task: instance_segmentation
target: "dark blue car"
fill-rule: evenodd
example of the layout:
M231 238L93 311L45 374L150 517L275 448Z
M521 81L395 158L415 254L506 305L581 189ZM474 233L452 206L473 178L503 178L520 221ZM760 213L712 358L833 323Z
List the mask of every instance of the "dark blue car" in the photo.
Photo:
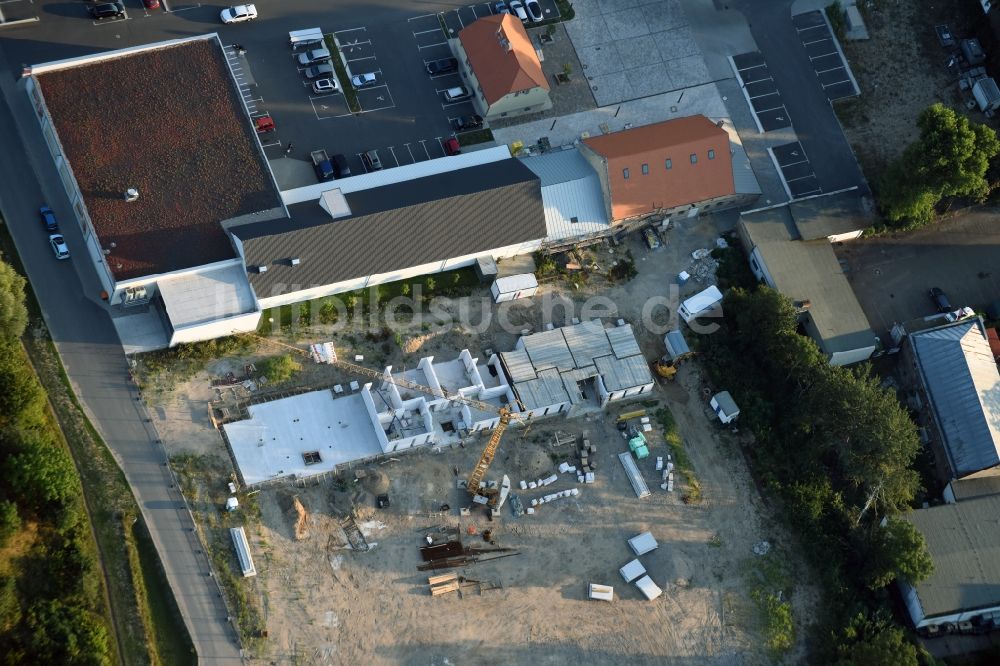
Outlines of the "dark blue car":
M54 232L58 230L58 224L54 213L48 206L42 206L39 210L40 216L47 232Z

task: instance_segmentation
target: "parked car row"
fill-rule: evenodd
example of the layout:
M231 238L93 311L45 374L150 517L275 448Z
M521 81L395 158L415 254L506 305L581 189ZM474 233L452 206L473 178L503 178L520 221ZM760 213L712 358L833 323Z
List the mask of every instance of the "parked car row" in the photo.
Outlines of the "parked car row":
M495 10L499 13L510 13L516 16L523 22L539 22L543 20L543 14L538 0L511 0L509 3L509 10L504 12L501 8L502 3L497 3Z
M59 231L58 221L52 209L44 205L39 208L39 215L45 231L47 232L50 246L56 258L60 260L68 259L70 255L64 237Z

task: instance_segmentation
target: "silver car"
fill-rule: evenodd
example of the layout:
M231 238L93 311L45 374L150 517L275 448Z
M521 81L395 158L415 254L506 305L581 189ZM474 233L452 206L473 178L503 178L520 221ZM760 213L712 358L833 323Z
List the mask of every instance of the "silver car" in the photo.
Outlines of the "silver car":
M370 87L375 85L377 80L376 73L372 72L368 73L360 74L352 76L352 84L355 89L360 89Z
M57 259L61 260L68 259L70 255L68 248L65 242L64 237L60 234L51 234L49 237L49 243Z

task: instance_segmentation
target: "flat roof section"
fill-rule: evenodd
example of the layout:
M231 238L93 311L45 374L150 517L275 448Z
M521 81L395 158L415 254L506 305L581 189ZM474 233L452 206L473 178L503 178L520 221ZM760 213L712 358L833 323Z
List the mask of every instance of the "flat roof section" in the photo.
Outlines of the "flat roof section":
M157 281L157 285L170 321L175 328L196 325L251 312L257 307L244 270L241 265L234 264L214 270Z
M71 61L48 67L35 77L103 248L111 250L107 261L117 281L194 267L235 257L234 250L220 223L231 218L281 208L280 196L262 154L216 37L129 52L83 64ZM129 187L139 190L139 200L126 202L123 195Z
M295 475L301 477L314 475L334 469L338 464L368 458L383 453L363 399L359 393L335 399L330 390L312 392L248 407L252 418L222 425L245 483L250 485L277 478ZM306 465L303 453L318 452L320 461Z

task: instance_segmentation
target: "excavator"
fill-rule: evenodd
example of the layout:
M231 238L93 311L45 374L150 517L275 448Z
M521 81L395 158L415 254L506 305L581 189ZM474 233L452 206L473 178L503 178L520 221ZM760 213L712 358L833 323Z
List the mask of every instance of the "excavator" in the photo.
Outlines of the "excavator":
M498 424L493 428L490 437L468 479L466 487L474 502L496 508L502 505L510 488L509 479L505 476L502 485L497 488L487 488L484 484L486 474L495 457L504 433L512 421L525 419L526 415L522 412L516 411L507 405L501 407L441 389L439 390L394 376L390 377L384 373L339 358L334 350L332 356L324 357L323 362L331 364L357 376L394 384L399 387L421 392L437 398L442 398L466 405L480 411L499 414ZM250 337L294 352L314 359L312 353L293 345L251 333L247 333ZM327 349L333 350L331 344Z

